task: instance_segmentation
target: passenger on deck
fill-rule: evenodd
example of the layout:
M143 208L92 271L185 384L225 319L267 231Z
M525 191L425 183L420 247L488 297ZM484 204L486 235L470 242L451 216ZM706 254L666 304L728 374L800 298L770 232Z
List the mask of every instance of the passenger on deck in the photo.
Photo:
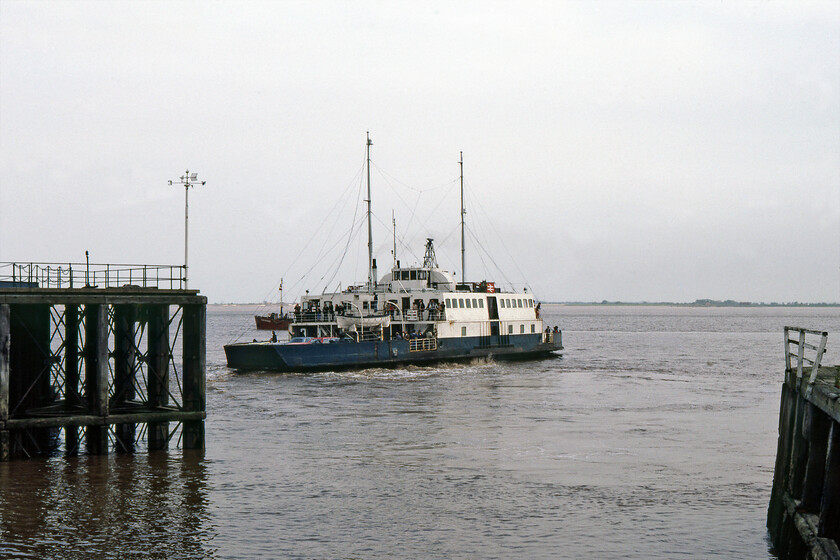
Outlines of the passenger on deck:
M428 310L429 308L429 320L433 320L437 317L435 317L438 307L437 301L433 299L429 303Z

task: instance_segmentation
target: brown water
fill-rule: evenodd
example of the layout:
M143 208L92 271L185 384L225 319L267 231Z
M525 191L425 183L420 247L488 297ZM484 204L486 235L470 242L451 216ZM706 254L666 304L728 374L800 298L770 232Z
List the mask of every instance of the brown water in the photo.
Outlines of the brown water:
M830 331L827 364L840 363L830 341L840 335L840 313L837 309L604 307L543 306L548 320L564 328L565 357L532 362L452 364L433 367L299 375L233 374L224 366L223 344L242 334L244 339L267 336L251 330L253 307L208 307L208 414L205 452L184 454L174 447L167 453L41 459L0 464L0 557L7 558L639 558L772 558L764 526L774 461L780 385L784 367L782 328L787 324Z

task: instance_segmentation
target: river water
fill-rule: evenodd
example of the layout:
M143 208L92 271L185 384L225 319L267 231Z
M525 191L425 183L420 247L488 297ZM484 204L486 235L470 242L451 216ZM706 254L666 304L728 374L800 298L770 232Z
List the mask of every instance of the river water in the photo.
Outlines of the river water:
M840 337L840 312L835 308L707 308L543 305L546 320L564 329L565 356L532 362L448 364L432 367L298 375L234 374L225 367L222 345L236 338L266 337L251 328L254 306L208 306L206 451L184 453L173 445L168 452L41 459L0 464L0 558L244 558L358 559L381 558L524 558L773 558L764 524L774 467L780 388L784 370L783 327L789 325L830 331L826 364L840 364L833 338Z

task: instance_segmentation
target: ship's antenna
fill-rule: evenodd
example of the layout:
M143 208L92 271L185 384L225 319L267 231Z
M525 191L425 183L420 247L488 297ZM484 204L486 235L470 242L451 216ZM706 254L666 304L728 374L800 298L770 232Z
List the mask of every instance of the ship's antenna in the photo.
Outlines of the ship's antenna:
M464 217L466 213L464 206L464 194L463 171L463 153L461 150L459 163L460 167L460 178L461 214L461 280L462 284L466 282L465 271L465 221Z
M369 263L368 292L372 292L374 287L373 260L373 247L372 234L371 211L371 195L370 172L370 147L372 144L368 130L367 135L366 149L367 169L367 212Z
M397 248L396 233L396 228L395 213L392 208L392 213L393 235L393 258L394 262L393 265L395 269L396 267L397 260L396 253Z

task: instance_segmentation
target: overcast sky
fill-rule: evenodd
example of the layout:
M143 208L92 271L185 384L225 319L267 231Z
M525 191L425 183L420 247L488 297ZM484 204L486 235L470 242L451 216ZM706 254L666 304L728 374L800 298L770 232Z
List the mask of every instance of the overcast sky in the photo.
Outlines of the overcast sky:
M190 191L190 283L214 302L250 302L276 298L278 279L285 277L286 298L365 280L367 273L362 185L366 130L371 134L374 245L381 272L392 265L394 215L398 240L397 257L406 265L422 259L424 238L435 237L440 265L460 273L458 159L464 153L468 233L466 279L526 285L543 301L691 301L702 298L789 302L840 301L840 2L823 2L177 2L45 2L0 0L0 261L83 262L86 249L94 262L180 264L184 256L184 189L166 184L190 169L208 184Z

